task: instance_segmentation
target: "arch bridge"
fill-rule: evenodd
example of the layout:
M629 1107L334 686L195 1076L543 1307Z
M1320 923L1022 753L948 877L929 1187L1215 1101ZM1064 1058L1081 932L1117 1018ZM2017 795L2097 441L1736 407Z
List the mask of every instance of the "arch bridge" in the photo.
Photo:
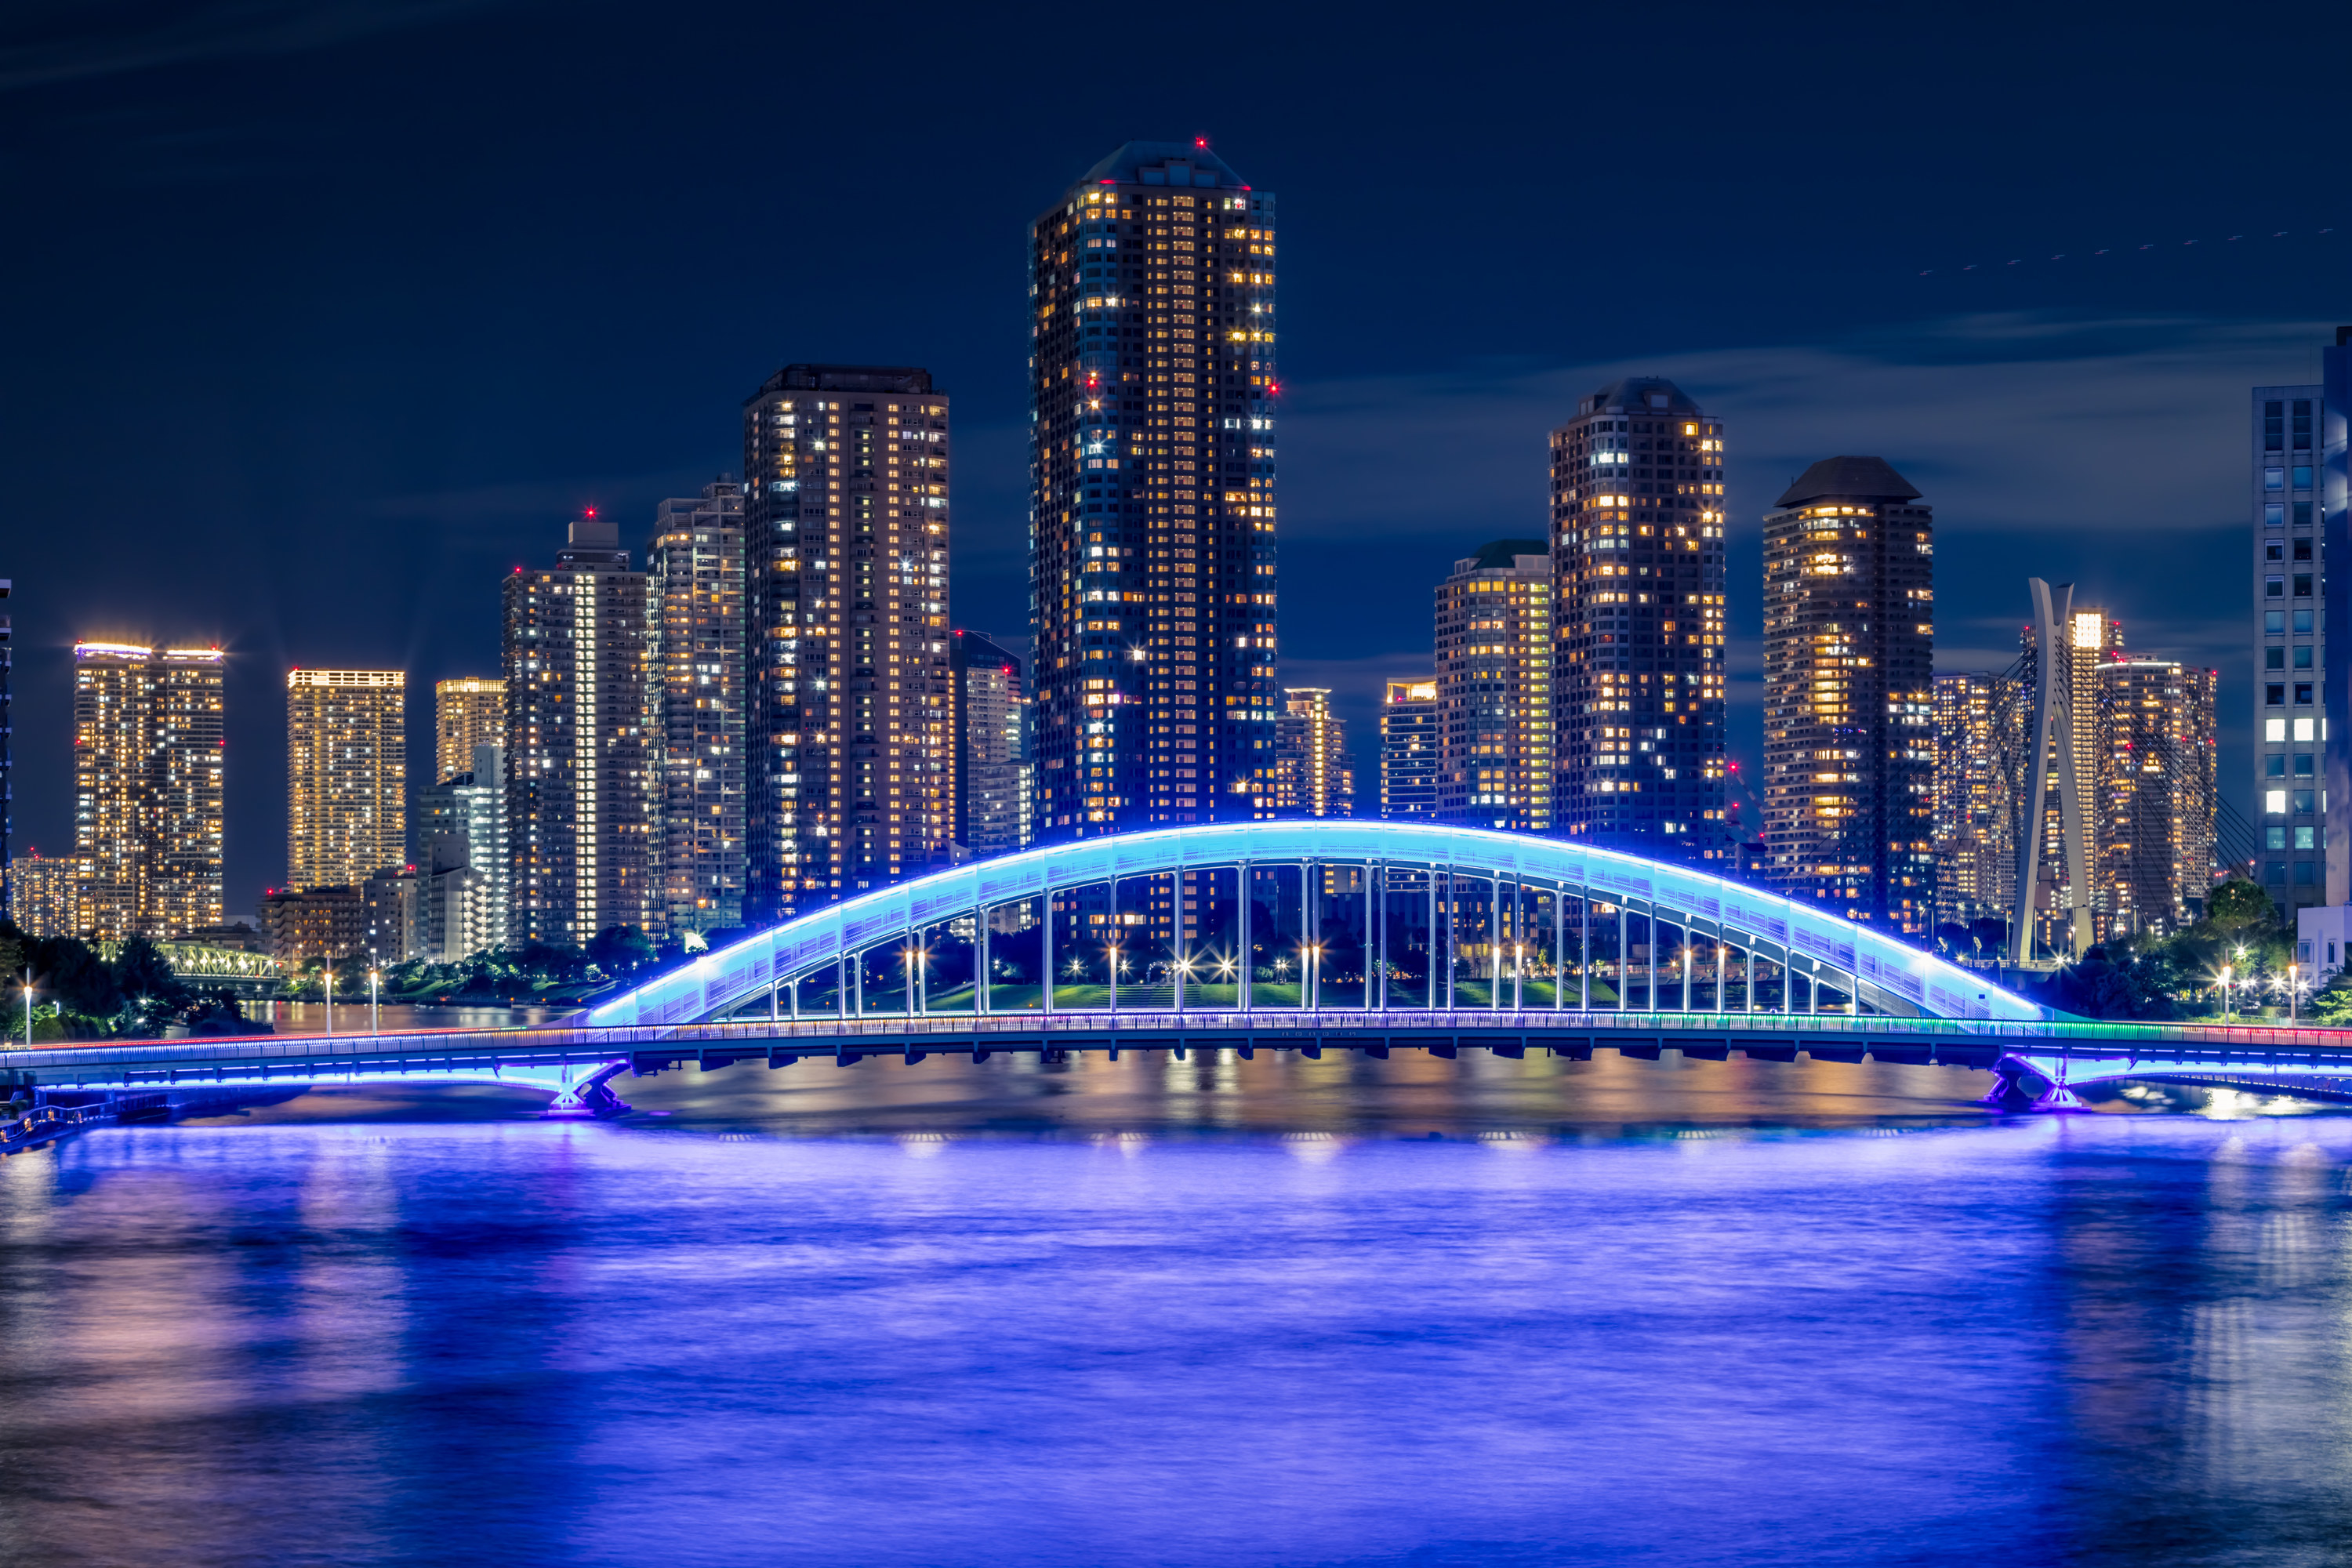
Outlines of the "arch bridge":
M0 1053L0 1079L52 1088L110 1090L410 1079L523 1083L552 1093L559 1114L618 1110L609 1079L672 1067L969 1055L1155 1049L1368 1053L1623 1055L1895 1061L1993 1068L2011 1103L2070 1104L2073 1087L2105 1078L2207 1077L2326 1089L2352 1076L2352 1046L2341 1031L2072 1021L1883 933L1699 870L1558 840L1425 825L1314 821L1202 826L1086 840L964 866L854 899L744 939L553 1027L95 1044Z
M773 1019L1108 1012L1677 1011L2040 1020L2046 1011L1886 934L1700 870L1558 840L1456 827L1327 819L1191 827L1082 840L958 868L847 901L762 932L591 1010L589 1023L617 1026L707 1022L761 1010Z

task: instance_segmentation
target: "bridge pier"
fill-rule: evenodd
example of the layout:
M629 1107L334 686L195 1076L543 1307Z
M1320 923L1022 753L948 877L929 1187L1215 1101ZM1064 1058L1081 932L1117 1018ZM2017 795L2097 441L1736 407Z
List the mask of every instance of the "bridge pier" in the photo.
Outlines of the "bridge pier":
M554 1120L607 1119L624 1114L633 1109L610 1089L609 1080L630 1067L628 1059L624 1059L596 1067L571 1066L545 1068L506 1069L500 1076L553 1090L553 1098L541 1115Z

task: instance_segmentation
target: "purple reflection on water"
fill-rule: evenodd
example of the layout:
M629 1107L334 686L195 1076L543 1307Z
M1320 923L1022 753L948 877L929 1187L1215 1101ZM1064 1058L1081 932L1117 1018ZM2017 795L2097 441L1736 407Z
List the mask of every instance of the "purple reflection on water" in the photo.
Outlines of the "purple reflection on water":
M1499 1128L1439 1140L1304 1125L1261 1136L1140 1131L978 1137L947 1115L888 1136L815 1137L530 1123L319 1125L268 1112L252 1123L119 1131L1 1164L0 1447L12 1560L55 1562L996 1564L2325 1561L2347 1538L2352 1283L2343 1209L2352 1121L2083 1118L1945 1129L1605 1137ZM683 1126L719 1088L688 1079L669 1081Z

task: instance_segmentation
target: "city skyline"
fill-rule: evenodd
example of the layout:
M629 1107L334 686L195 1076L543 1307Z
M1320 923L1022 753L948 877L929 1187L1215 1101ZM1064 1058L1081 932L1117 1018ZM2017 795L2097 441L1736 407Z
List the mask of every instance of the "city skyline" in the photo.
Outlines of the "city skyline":
M1271 708L1260 708L1264 693L1255 689L1267 684L1289 682L1289 675L1280 670L1277 654L1275 654L1275 642L1277 642L1277 618L1275 618L1275 588L1273 588L1273 572L1275 572L1275 562L1273 562L1273 442L1262 437L1248 445L1237 445L1233 451L1225 451L1225 458L1243 458L1233 463L1211 463L1221 468L1230 468L1230 475L1218 475L1228 486L1221 496L1230 515L1237 515L1238 518L1263 512L1268 521L1251 521L1251 531L1263 536L1246 550L1217 550L1216 555L1249 555L1251 562L1244 562L1251 582L1251 593L1237 595L1237 603L1241 597L1251 599L1251 631L1242 635L1242 642L1246 644L1265 644L1265 647L1249 647L1246 660L1227 660L1234 666L1234 677L1241 680L1232 700L1244 703L1244 712L1255 722L1262 711L1270 718ZM1240 245L1225 261L1237 261L1243 254L1256 254L1256 250L1265 254L1265 261L1250 261L1251 270L1233 270L1233 279L1247 285L1233 289L1233 296L1223 301L1225 327L1228 327L1228 335L1237 345L1249 340L1249 360L1246 360L1246 368L1241 359L1224 369L1250 374L1230 374L1224 394L1234 409L1246 409L1246 406L1276 406L1273 357L1270 357L1273 315L1270 315L1270 278L1273 278L1273 228L1270 228L1270 208L1274 198L1250 192L1248 196L1228 195L1228 207L1233 207L1234 202L1246 202L1244 207L1239 208L1250 215L1249 225L1218 235L1218 240L1223 240L1231 250L1237 241ZM1183 691L1187 683L1164 679L1169 675L1190 675L1191 666L1171 666L1167 670L1160 670L1160 665L1174 658L1192 658L1192 651L1179 646L1179 642L1167 642L1167 644L1155 644L1155 647L1128 647L1121 650L1132 659L1136 654L1144 654L1139 664L1144 685L1129 694L1127 710L1118 710L1118 705L1104 709L1101 716L1112 721L1112 728L1139 721L1144 730L1138 736L1107 733L1103 741L1097 741L1089 745L1091 762L1103 762L1103 759L1118 759L1118 764L1144 770L1138 778L1169 778L1171 782L1188 773L1188 768L1156 769L1160 762L1167 762L1167 764L1181 764L1183 754L1172 752L1181 741L1163 741L1156 736L1180 727L1154 723L1149 715L1138 716L1147 691L1169 691L1169 689L1176 689L1176 691ZM1095 171L1101 172L1101 169L1112 169L1112 167L1128 167L1134 163L1134 169L1129 169L1136 177L1130 185L1169 185L1169 169L1182 167L1192 180L1192 168L1204 172L1204 181L1195 181L1195 191L1202 191L1202 188L1240 188L1240 191L1250 191L1204 146L1204 139L1195 139L1192 143L1131 143L1106 160ZM1129 364L1130 361L1137 372L1119 372L1119 374L1134 374L1135 388L1127 388L1127 385L1118 385L1122 393L1139 393L1134 397L1134 415L1143 416L1147 410L1162 405L1148 405L1148 395L1164 395L1164 388L1147 388L1143 369L1147 358L1130 352L1136 350L1134 343L1117 345L1107 363L1098 346L1072 335L1065 352L1068 359L1057 377L1081 386L1089 375L1096 378L1096 390L1101 390L1101 373L1106 365ZM1722 425L1687 402L1666 378L1633 378L1633 381L1622 381L1578 405L1578 417L1618 396L1618 405L1612 405L1613 411L1623 411L1622 390L1629 385L1646 385L1646 388L1664 388L1649 396L1650 401L1665 400L1675 409L1691 417L1691 429L1701 436L1691 444L1703 454L1712 451L1715 456L1699 456L1696 463L1722 463ZM1065 248L1052 265L1039 259L1045 253L1033 242L1033 266L1045 266L1045 287L1058 287L1058 289L1068 291L1069 300L1063 300L1071 318L1091 309L1118 308L1120 302L1134 307L1139 300L1122 300L1116 293L1105 299L1085 299L1081 291L1088 287L1111 287L1089 282L1094 268L1082 268L1082 263L1097 260L1084 252ZM1584 461L1583 442L1585 442L1585 431L1574 417L1552 433L1552 491L1555 491L1555 530L1564 513L1559 510L1561 496L1577 488L1564 481L1564 450L1577 461ZM1722 469L1712 468L1712 472L1686 472L1686 475L1679 475L1684 479L1698 479L1698 484L1685 484L1696 500L1683 500L1679 505L1699 505L1701 534L1711 531L1703 526L1707 517L1727 517L1727 510L1714 510L1727 504L1722 500ZM1703 700L1711 710L1707 722L1717 734L1712 745L1722 745L1722 732L1727 726L1717 716L1726 707L1738 716L1738 703L1724 703L1724 693L1727 693L1724 683L1724 663L1717 663L1702 672L1690 672L1694 682L1703 682ZM1101 241L1080 238L1085 234L1085 201L1103 195L1103 191L1087 191L1087 180L1076 185L1061 207L1061 220L1068 230L1062 239L1074 245L1115 245L1115 237L1101 237ZM1727 635L1724 635L1725 612L1723 593L1700 593L1696 602L1707 605L1693 621L1706 621L1703 637L1697 638L1713 646L1699 652L1701 658L1715 653L1715 658L1723 658L1724 642L1727 642ZM1256 754L1244 754L1244 758L1234 754L1234 748L1226 749L1224 766L1233 769L1234 762L1240 762L1242 773L1234 775L1234 781L1225 781L1225 790L1239 795L1260 789L1267 783L1267 770L1258 765ZM1348 713L1375 700L1368 688L1372 686L1366 679L1335 685L1334 716L1342 730L1348 722ZM1696 803L1698 809L1685 809L1684 816L1691 816L1691 818L1712 818L1712 816L1719 816L1719 795L1722 795L1722 769L1703 758L1696 768L1670 769L1667 773L1699 773L1715 781L1715 792ZM1067 513L1070 500L1077 500L1080 509L1065 519L1085 528L1086 508L1097 508L1092 498L1102 491L1078 491L1084 479L1099 477L1075 469L1057 485ZM1724 566L1728 541L1715 537L1693 548L1706 548L1707 554L1702 563L1706 564L1706 581L1698 583L1700 590L1710 590L1710 588L1721 588L1727 566ZM943 824L950 806L955 783L949 781L935 781L925 787L924 816ZM895 877L932 862L926 856L937 856L929 847L901 860L898 847L890 847L889 860L877 860L877 876ZM1205 489L1189 489L1178 497L1150 492L1146 487L1135 487L1121 499L1152 500L1152 503L1167 503L1167 500L1193 500L1202 504ZM1174 600L1160 597L1160 585L1153 585L1145 596L1160 608L1140 616L1143 626L1150 626L1152 616L1160 616L1163 622L1172 614ZM1124 200L1129 207L1150 207L1150 201L1190 200L1190 197L1154 195L1147 191L1128 191L1115 200ZM1246 426L1258 426L1258 423L1269 426L1274 422L1270 416L1242 416L1242 421L1234 421L1232 416L1223 421L1234 427L1224 445L1233 445L1233 435L1246 435ZM1362 745L1369 726L1355 724L1355 738L1357 738L1357 748L1350 752L1350 764L1371 774ZM646 846L646 877L655 881L661 879L661 863L663 863L663 852L657 843ZM1167 572L1167 567L1155 558L1168 554L1147 545L1139 558L1143 572L1139 576L1148 576L1150 572ZM1162 322L1163 315L1152 315L1152 310L1136 310L1134 318L1147 326L1140 330L1147 337L1163 331L1157 322ZM718 909L689 920L694 920L696 924L730 924L724 912L724 897ZM1129 245L1157 245L1160 240L1142 240L1147 229L1146 224L1123 224L1129 230ZM1040 500L1033 500L1033 512L1042 512L1057 500L1050 479L1041 479L1046 483L1046 491L1042 491ZM1196 326L1212 317L1217 300L1202 300L1202 312L1184 318ZM1168 797L1162 804L1170 812L1179 804L1179 797L1176 797L1176 785L1151 785ZM934 576L947 576L941 550L931 552L931 573ZM646 922L655 930L673 924L673 914L655 914ZM746 468L755 468L761 459L752 442L746 444ZM1601 496L1601 500L1651 500L1649 494L1628 494L1628 496ZM1567 750L1568 724L1554 724L1561 750ZM1531 830L1543 830L1549 825L1542 813L1528 819ZM1106 430L1091 430L1091 449L1101 449ZM1123 226L1118 220L1105 226L1098 226L1094 232L1114 235ZM1043 830L1051 830L1049 808L1036 811ZM1135 511L1147 520L1157 514L1152 505L1136 505ZM1093 631L1109 626L1112 616L1096 616ZM1243 750L1249 750L1250 741L1240 741L1240 732L1227 738ZM1128 261L1164 261L1148 254L1135 254ZM753 813L751 840L760 835L760 818ZM942 605L946 602L946 584L933 585ZM1682 827L1685 833L1691 826L1698 826L1698 823L1667 823L1666 828ZM935 740L926 743L940 755L952 749L940 750L940 742ZM1112 550L1123 549L1134 553L1137 545L1109 545ZM1039 383L1056 378L1049 366ZM1124 805L1110 809L1112 818L1124 814ZM1110 445L1118 445L1118 430L1109 430ZM1110 654L1110 647L1094 648L1094 655ZM727 871L714 877L719 885L727 881ZM1143 478L1165 484L1160 475L1143 475ZM1133 434L1144 439L1151 439L1147 429ZM1094 409L1101 409L1102 395L1094 398ZM1206 455L1206 444L1195 451L1195 458ZM1110 632L1110 643L1128 632ZM1235 319L1247 331L1233 331ZM1169 754L1155 754L1155 748L1169 748ZM1080 441L1074 435L1069 442L1074 450ZM1118 275L1119 268L1112 266L1106 275ZM1117 317L1109 331L1120 331ZM1258 348L1256 338L1267 341L1265 348ZM436 771L440 771L442 757L436 757ZM1561 684L1561 699L1567 699L1567 687ZM1203 361L1195 369L1213 369ZM1734 724L1728 724L1728 729L1738 729L1740 721L1734 720ZM1220 647L1223 639L1213 639L1212 647ZM1707 809L1707 802L1717 802L1717 809ZM1561 626L1561 637L1567 637L1567 626ZM1174 710L1160 717L1180 717ZM1134 212L1122 212L1124 218L1134 216ZM440 745L449 745L449 738L442 738ZM1051 785L1051 773L1046 773L1045 785ZM1722 847L1702 853L1723 853ZM1188 626L1185 630L1201 630L1197 626ZM1192 720L1200 720L1200 712L1192 712ZM727 835L719 835L719 842L727 842ZM1169 699L1169 700L1197 700L1197 699ZM1108 216L1108 212L1094 214L1094 216ZM1200 409L1213 406L1202 401ZM1139 278L1143 278L1143 270L1135 270ZM1086 324L1089 331L1094 331L1094 324ZM1129 352L1120 356L1118 348ZM1570 668L1564 666L1561 675L1566 675ZM1152 216L1150 212L1142 212L1146 218ZM1590 475L1577 475L1584 479L1590 479ZM1270 750L1270 742L1260 744ZM1258 451L1258 445L1265 447L1265 451ZM1263 275L1255 269L1265 267ZM943 487L940 487L940 500L943 500ZM1665 517L1667 512L1658 512L1658 517ZM1179 614L1192 614L1192 611L1179 611ZM1585 795L1585 802L1590 804L1590 795ZM943 545L943 538L933 542ZM1150 165L1150 172L1146 172L1146 163ZM1073 381L1073 372L1077 372L1077 378ZM1106 692L1110 691L1110 684L1106 684ZM1169 627L1169 635L1173 635L1173 627ZM1689 724L1689 720L1682 720L1682 724ZM1127 826L1127 823L1115 823L1115 826ZM1241 402L1245 399L1264 402ZM1134 569L1134 562L1126 563ZM1583 489L1590 489L1590 484L1583 484ZM1684 461L1694 461L1694 458L1684 458ZM1585 616L1585 621L1590 621L1590 616ZM1152 362L1152 364L1160 364L1160 362ZM1240 505L1240 503L1251 503L1251 505ZM1160 527L1160 524L1152 524L1152 527ZM1094 545L1087 545L1087 548L1094 548Z

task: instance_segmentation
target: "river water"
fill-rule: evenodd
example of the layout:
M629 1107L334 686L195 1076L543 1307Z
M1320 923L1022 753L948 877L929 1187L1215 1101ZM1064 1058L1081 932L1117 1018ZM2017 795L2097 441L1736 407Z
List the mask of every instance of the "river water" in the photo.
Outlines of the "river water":
M620 1124L546 1124L504 1090L335 1091L179 1126L106 1130L0 1166L0 1563L83 1563L903 1564L2330 1563L2352 1560L2352 1118L2236 1100L2198 1115L2115 1100L2102 1115L2000 1120L1970 1105L1984 1074L1838 1064L1200 1060L1178 1067L1155 1055L1108 1062L751 1067L620 1082L639 1111Z

